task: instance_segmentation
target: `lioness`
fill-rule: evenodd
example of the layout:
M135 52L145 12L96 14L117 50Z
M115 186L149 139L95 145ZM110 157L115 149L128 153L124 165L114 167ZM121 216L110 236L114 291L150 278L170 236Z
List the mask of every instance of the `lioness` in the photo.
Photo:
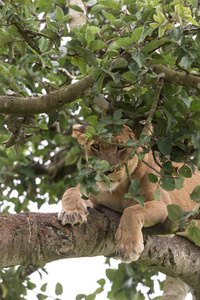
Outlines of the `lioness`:
M116 234L117 245L116 246L116 256L124 262L136 261L139 257L144 248L141 227L149 227L164 222L167 216L167 205L172 203L180 206L185 210L192 210L196 204L190 198L190 194L194 188L200 181L200 173L193 175L193 177L185 180L184 187L181 191L177 190L170 192L161 189L161 201L156 201L153 196L157 185L148 181L148 173L155 172L142 161L138 159L138 155L136 153L131 160L129 160L127 165L130 176L128 179L127 171L125 165L107 173L111 183L109 188L105 182L97 182L100 193L96 196L90 194L90 201L84 201L81 197L81 193L78 187L68 189L64 194L62 200L62 210L58 216L63 225L68 224L74 225L78 223L81 224L87 220L87 206L94 206L102 205L119 212L123 212L118 230ZM73 136L77 139L80 144L85 146L86 154L86 159L91 156L95 156L102 160L107 160L111 166L118 164L130 156L132 149L119 147L99 142L94 140L90 142L85 137L85 131L86 127L77 124L73 126ZM141 185L141 194L144 198L144 209L133 198L123 199L123 197L128 191L130 183L130 178L139 180ZM137 139L129 127L124 126L122 132L114 137L113 143L124 144L130 139ZM155 169L160 170L154 160L151 152L144 155L144 160ZM142 149L137 150L142 152Z

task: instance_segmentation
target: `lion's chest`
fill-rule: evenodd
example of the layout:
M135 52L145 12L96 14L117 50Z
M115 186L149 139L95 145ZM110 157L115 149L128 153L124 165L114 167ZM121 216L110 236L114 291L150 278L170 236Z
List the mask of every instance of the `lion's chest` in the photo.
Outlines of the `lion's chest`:
M128 192L128 188L129 184L122 186L119 185L119 186L116 190L112 191L106 190L108 191L101 191L97 196L91 195L90 199L94 205L95 206L104 206L116 211L123 212L125 208L137 204L137 202L132 199L124 199L124 195Z

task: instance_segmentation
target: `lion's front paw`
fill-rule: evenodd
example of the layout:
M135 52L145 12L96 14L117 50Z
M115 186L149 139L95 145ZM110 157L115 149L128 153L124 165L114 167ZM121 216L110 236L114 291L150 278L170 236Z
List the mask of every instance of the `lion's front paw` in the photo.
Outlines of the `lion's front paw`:
M86 213L84 211L80 210L67 211L63 209L62 209L58 215L58 219L61 221L62 225L71 224L71 225L75 225L76 224L81 225L87 221Z
M116 248L116 255L118 259L125 263L129 263L132 261L137 261L140 256L140 255L144 249L143 238L141 230L135 230L134 232L130 233L129 231L123 230L123 226L119 226L119 227L116 234L116 239L117 243Z
M138 247L133 244L135 243L128 242L124 243L120 242L117 243L116 252L116 257L121 260L121 261L125 263L129 263L133 261L135 261L139 259L140 255L144 249L144 248L143 244Z

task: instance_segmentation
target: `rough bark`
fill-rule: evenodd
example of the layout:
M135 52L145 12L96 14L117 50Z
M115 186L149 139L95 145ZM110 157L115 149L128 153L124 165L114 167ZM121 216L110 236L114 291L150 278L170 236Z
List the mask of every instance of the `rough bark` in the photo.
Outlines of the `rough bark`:
M163 65L159 64L155 64L153 65L154 69L153 69L156 74L159 74L164 73L166 82L168 82L172 84L184 86L193 88L197 88L200 89L200 77L191 74L187 74L172 70Z
M90 209L90 213L88 216L88 222L82 226L63 226L58 222L56 214L23 213L12 215L0 215L0 267L6 267L20 264L24 265L45 263L56 260L71 257L89 257L103 255L111 257L115 255L115 233L120 221L120 215L116 212L105 209L98 210ZM140 258L137 263L160 271L172 277L178 277L186 283L190 288L194 295L194 299L200 299L200 288L199 284L200 276L200 249L184 238L176 236L170 237L145 236L145 248Z
M26 97L28 98L9 96L0 96L0 113L9 114L22 115L26 115L42 113L48 113L61 107L69 103L74 101L84 95L87 90L94 84L94 80L91 74L81 80L59 90L54 91L42 96L38 97Z

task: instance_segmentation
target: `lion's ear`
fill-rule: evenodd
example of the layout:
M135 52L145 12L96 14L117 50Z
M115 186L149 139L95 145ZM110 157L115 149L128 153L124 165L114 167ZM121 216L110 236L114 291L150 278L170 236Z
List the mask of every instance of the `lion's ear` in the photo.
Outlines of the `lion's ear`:
M72 136L76 138L81 145L85 145L87 143L88 139L85 138L85 132L88 126L89 125L85 125L75 124L74 126L73 124L73 129Z
M136 139L136 136L135 135L129 126L125 125L123 125L123 131L127 132L128 134L131 139Z

